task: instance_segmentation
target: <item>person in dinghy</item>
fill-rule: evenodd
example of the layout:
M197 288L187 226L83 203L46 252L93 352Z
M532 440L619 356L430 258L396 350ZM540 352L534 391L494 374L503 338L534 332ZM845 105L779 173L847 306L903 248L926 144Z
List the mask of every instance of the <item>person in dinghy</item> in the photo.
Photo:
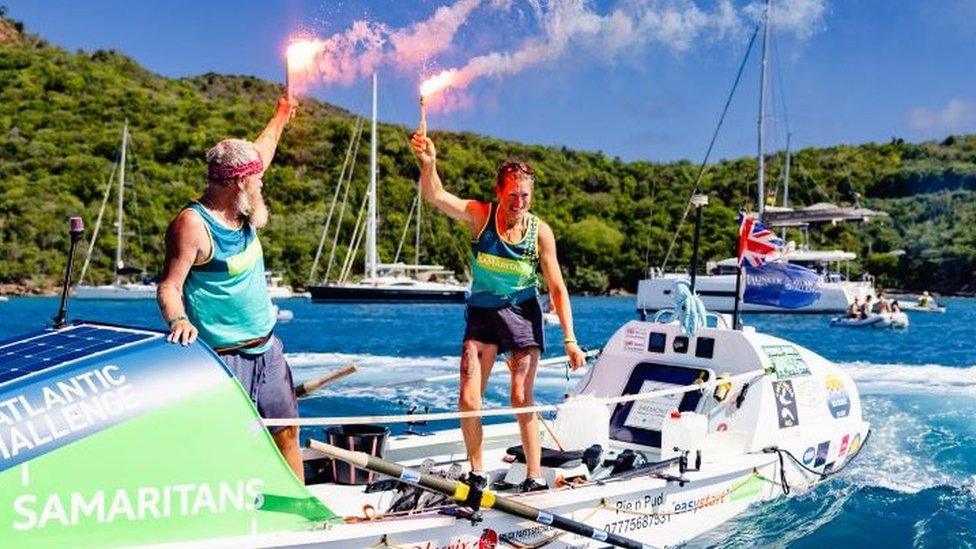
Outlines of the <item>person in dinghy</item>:
M418 132L411 139L412 148L421 165L421 185L424 199L450 217L465 223L472 232L471 272L473 277L471 292L466 311L466 326L462 344L459 407L462 411L479 410L494 362L499 353L511 353L508 363L511 375L511 404L515 407L532 406L534 382L539 358L545 347L542 311L537 298L538 271L540 266L563 330L565 350L574 371L585 364L585 356L575 338L570 300L557 260L555 238L550 227L530 211L535 172L528 163L507 161L498 170L495 183L496 204L460 198L445 190L436 169L436 149L431 139ZM527 413L517 416L526 461L527 475L520 491L533 491L547 488L541 470L541 447L537 414ZM469 481L484 487L488 482L482 462L482 423L480 417L461 419L461 428L471 468Z
M266 285L263 252L256 232L267 224L269 213L262 196L262 176L271 162L283 129L294 114L297 105L287 97L281 97L271 120L253 143L242 139L223 139L207 152L208 184L201 197L187 205L170 224L166 236L166 254L162 278L157 290L157 302L170 330L168 341L185 345L192 343L199 337L216 351L248 392L263 418L296 418L298 410L291 372L284 356L282 342L272 333L276 320ZM298 444L298 426L270 428L275 444L298 478L304 479L302 458Z

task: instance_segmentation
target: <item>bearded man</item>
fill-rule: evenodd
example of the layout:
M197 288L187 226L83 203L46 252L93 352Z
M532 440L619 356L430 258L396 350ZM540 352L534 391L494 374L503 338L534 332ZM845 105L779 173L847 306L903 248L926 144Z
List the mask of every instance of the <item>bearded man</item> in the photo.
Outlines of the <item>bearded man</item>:
M291 418L299 416L290 368L284 358L282 343L272 332L276 321L266 286L263 252L256 232L268 223L269 213L262 196L262 176L272 160L283 129L294 113L296 105L286 98L281 98L269 123L253 143L239 139L224 139L207 152L208 184L201 197L184 208L169 226L166 237L166 255L163 275L157 291L157 302L170 330L168 341L188 345L199 337L214 349L249 393L262 417ZM298 445L298 426L270 428L276 445L298 478L304 480L302 459Z

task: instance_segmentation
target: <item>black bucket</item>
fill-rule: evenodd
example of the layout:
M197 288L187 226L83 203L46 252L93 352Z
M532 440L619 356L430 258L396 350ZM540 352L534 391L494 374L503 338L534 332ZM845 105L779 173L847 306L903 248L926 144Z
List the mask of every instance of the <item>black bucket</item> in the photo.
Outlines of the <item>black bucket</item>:
M376 457L382 457L383 450L389 431L388 427L373 425L344 425L329 427L326 431L328 443L347 450L363 452ZM345 462L338 460L333 460L332 465L333 478L336 483L350 485L363 485L373 482L375 474L356 468Z

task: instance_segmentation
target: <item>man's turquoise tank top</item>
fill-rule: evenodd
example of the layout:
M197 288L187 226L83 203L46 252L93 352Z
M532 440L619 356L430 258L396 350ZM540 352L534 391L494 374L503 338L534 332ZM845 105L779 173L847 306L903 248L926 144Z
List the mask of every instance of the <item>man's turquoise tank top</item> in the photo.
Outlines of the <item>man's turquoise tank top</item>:
M206 262L192 267L184 284L183 291L188 319L199 331L199 337L211 347L228 347L268 335L274 327L276 320L274 316L266 284L262 248L255 229L245 221L240 229L230 228L217 221L201 204L194 202L186 206L200 215L209 233L211 242L211 256ZM261 354L270 347L274 339L270 339L263 346L241 351L250 354Z
M497 205L492 202L488 218L477 239L472 242L471 267L473 279L469 304L476 307L499 308L518 303L537 296L539 255L538 250L538 230L539 220L534 214L528 214L528 226L521 241L517 243L506 242L500 235L497 229Z

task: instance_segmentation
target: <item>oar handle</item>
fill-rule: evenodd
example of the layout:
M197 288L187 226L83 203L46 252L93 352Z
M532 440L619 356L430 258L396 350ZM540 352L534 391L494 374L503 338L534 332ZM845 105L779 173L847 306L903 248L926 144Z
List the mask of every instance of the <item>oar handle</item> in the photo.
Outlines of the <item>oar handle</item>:
M358 367L356 364L349 364L341 369L330 373L318 378L309 380L295 387L295 395L300 398L316 391L327 385L332 383L357 371Z

